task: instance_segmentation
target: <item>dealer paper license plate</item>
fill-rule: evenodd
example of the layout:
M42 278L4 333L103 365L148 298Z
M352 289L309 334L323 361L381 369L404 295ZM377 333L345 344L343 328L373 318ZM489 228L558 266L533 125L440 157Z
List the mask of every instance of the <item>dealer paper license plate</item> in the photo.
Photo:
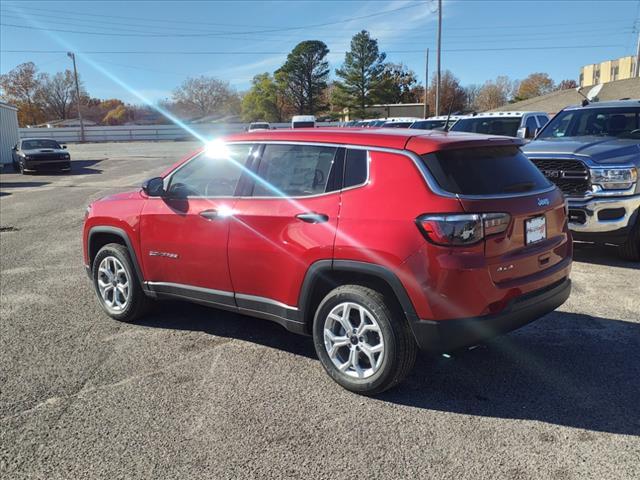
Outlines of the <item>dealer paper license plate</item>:
M525 221L525 237L527 245L539 242L546 239L546 219L544 216L540 216L529 219Z

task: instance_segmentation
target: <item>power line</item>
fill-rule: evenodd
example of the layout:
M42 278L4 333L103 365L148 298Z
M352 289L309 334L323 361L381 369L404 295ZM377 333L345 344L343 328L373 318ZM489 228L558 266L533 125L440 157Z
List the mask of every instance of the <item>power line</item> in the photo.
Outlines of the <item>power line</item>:
M60 29L49 27L39 27L23 25L0 23L1 26L23 29L87 35L114 37L168 38L181 37L214 37L220 39L236 39L232 35L247 35L244 33L233 33L231 32L223 34L214 33L208 34L186 34L170 33L166 34L154 33L120 33L112 31L107 32ZM573 30L558 32L553 37L562 38L580 33L591 34L598 32L606 32L612 34L628 33L628 29L622 30L618 28L604 27L600 29ZM523 33L487 33L484 37L493 39L518 37L523 39ZM477 34L470 35L447 35L446 38L463 39L467 38L475 40L483 37ZM282 37L274 39L259 37L252 38L261 41L288 41ZM128 32L135 32L137 31L126 29L119 29ZM337 38L344 38L342 35Z
M304 30L312 28L316 28L326 26L331 26L342 23L346 23L354 21L394 13L423 5L416 3L410 5L375 13L328 22L294 27L281 27L264 30L241 32L228 32L189 34L177 34L173 35L157 34L158 37L170 36L189 37L204 37L217 36L232 33L246 33L251 34L277 32L297 30ZM98 34L94 32L78 32L68 31L61 29L54 29L38 28L47 30L68 33ZM12 26L20 28L37 28L35 27L27 27L19 25L13 25L1 24L5 26ZM155 36L153 35L141 35L129 34L125 36ZM119 17L104 15L100 17L118 18ZM178 21L173 21L173 23L183 23ZM62 13L58 11L57 14Z
M150 50L142 51L138 50L122 51L78 51L77 54L89 55L112 54L151 55L261 55L286 55L291 52L275 51L200 51L186 50L178 51ZM520 47L486 48L473 48L443 49L442 52L473 52L496 51L558 50L571 49L602 48L615 48L625 46L620 44L608 44L604 45L578 45L546 46ZM55 54L66 53L66 50L0 50L0 53L24 53L47 54ZM419 53L424 54L424 49L417 50L387 50L386 53L394 54L403 53ZM345 51L330 52L336 54L345 54Z
M267 28L273 29L277 32L282 31L282 28L271 25L239 24L212 22L190 21L171 19L156 19L145 17L117 16L111 15L93 14L82 12L58 10L29 7L29 12L36 11L52 13L58 15L62 14L66 15L90 17L103 19L108 18L127 20L138 20L144 22L167 23L171 25L179 24L219 26L228 27ZM504 28L534 28L538 30L545 27L565 27L567 22L561 23L539 24L534 25L528 24L485 25L479 26L452 26L447 28L453 30L476 30ZM331 26L337 23L345 23L351 21L367 18L380 15L385 15L393 12L416 7L423 4L417 2L411 5L372 14L321 24L323 26ZM591 21L579 22L571 21L570 25L596 25L606 23L623 22L627 20L618 18L602 19ZM299 29L311 28L312 26L293 27ZM159 28L170 28L159 24ZM388 30L396 30L394 27ZM36 15L30 13L27 15Z

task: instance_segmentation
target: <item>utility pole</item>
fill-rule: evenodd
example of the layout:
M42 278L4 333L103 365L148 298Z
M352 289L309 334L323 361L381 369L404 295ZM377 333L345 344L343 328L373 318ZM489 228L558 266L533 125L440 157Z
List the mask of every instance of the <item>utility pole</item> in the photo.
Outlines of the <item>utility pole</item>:
M440 115L440 98L441 76L441 40L442 18L442 0L438 0L438 18L437 41L437 62L436 85L435 112L436 116Z
M428 94L429 78L428 73L429 75L429 49L427 48L426 52L425 75L425 80L424 99L423 118L427 119L428 115Z
M639 32L638 36L635 67L634 70L634 77L640 77L640 34Z
M85 136L84 125L81 112L80 103L80 94L78 76L76 64L75 55L73 52L68 52L67 56L72 59L73 63L76 93L76 100L78 113L78 117L80 122L81 136L81 142L85 142Z

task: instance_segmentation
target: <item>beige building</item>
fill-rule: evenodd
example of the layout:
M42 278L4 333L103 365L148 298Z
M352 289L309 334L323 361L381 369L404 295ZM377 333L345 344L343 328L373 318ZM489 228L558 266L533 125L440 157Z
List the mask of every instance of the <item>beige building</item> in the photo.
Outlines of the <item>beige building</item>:
M372 118L414 117L421 118L423 117L424 105L423 103L407 103L405 104L383 104L369 105L365 107L365 119ZM362 120L359 118L355 118L349 108L345 108L342 113L341 121L358 120Z
M620 80L628 79L637 76L635 72L636 64L636 58L633 56L627 56L612 60L605 61L597 64L587 65L581 68L580 75L580 86L585 87Z

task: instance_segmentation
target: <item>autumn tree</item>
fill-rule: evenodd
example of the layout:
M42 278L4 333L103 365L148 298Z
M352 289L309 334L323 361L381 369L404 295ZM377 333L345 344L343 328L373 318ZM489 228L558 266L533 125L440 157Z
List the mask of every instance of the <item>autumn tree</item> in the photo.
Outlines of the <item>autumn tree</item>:
M412 89L416 86L417 81L415 73L402 64L386 63L383 70L380 83L375 93L376 103L410 103L415 102L415 96Z
M270 122L282 122L285 118L285 105L282 93L273 76L268 73L265 73L254 76L250 90L244 96L242 100L241 113L243 121L253 121L262 120Z
M465 89L461 86L459 81L451 71L447 70L441 73L440 94L441 115L446 115L449 111L454 112L459 112L465 110L466 100L466 96ZM436 74L434 73L427 96L429 105L435 105L436 91Z
M517 92L515 100L518 101L524 100L547 94L553 91L555 87L554 82L547 73L533 73L521 81Z
M502 106L508 103L513 93L515 87L513 81L506 76L498 76L495 81L490 80L484 83L482 87L479 90L475 102L476 106L479 111L488 111Z
M215 114L228 114L233 101L236 95L228 83L212 77L201 76L196 78L189 78L182 83L179 87L174 90L172 98L178 111L185 115L197 117L203 117Z
M296 113L301 114L314 114L325 109L327 105L323 102L323 95L326 88L329 74L329 65L326 57L329 51L325 43L317 40L300 42L288 55L287 59L283 66L275 72L275 77L280 89L288 102L293 106Z
M572 79L565 79L560 82L557 87L558 90L562 90L573 89L578 88L578 85L576 81Z
M44 73L40 75L39 80L40 84L36 93L36 97L39 102L47 113L50 119L66 119L73 115L71 108L76 101L75 83L73 74L69 69L63 72L59 72L51 76L51 75Z
M372 39L368 31L362 30L352 38L349 51L345 55L345 61L341 68L336 70L336 74L341 80L337 81L333 98L333 102L343 107L351 107L353 116L363 118L365 114L365 107L374 103L379 90L380 85L383 80L385 54L379 51L377 39Z
M108 111L102 121L103 125L122 125L128 122L133 118L133 113L125 104L121 104Z
M46 120L46 115L42 108L38 103L37 98L37 93L40 87L40 83L36 66L33 62L28 62L19 65L6 74L0 75L0 86L2 89L2 100L18 108L18 121L21 126L34 125L42 122Z

